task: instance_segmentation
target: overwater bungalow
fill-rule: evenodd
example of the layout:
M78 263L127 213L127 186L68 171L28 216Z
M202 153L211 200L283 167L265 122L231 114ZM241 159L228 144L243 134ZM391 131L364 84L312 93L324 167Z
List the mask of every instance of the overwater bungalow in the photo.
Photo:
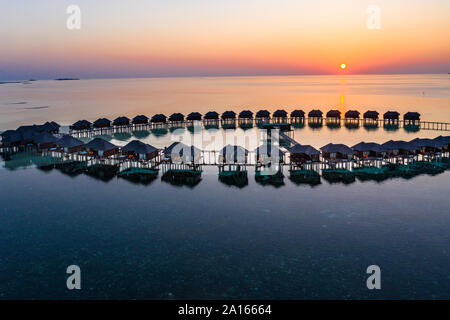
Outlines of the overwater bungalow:
M199 183L201 179L201 174L202 172L200 163L202 154L201 155L201 150L193 146L188 146L180 142L175 142L163 150L164 157L163 164L163 171L162 180L172 184L193 186Z
M20 143L21 146L28 146L32 147L34 142L34 137L39 133L32 129L22 129L24 130L20 131L21 138ZM23 128L20 128L17 130L21 129Z
M167 120L167 117L163 114L155 114L157 115L153 115L151 119L151 123L156 124L165 124Z
M240 112L238 116L238 121L240 126L246 128L244 127L249 127L253 125L253 112L252 112L249 110L244 110Z
M94 121L93 126L93 128L109 128L111 125L111 121L109 119L103 118L101 118Z
M364 125L366 127L378 127L379 113L376 111L368 110L370 111L366 111L363 115Z
M74 124L70 126L70 129L74 131L79 131L88 130L90 129L92 125L91 122L90 122L86 120L80 120L74 123Z
M190 112L186 118L186 120L191 122L196 121L201 121L202 119L202 115L198 112L191 112L191 114Z
M259 120L263 122L268 122L270 119L270 115L271 115L269 111L265 110L260 110L256 113L255 118L255 119Z
M386 151L388 158L400 159L404 159L413 158L414 156L416 147L412 144L408 142L399 140L400 141L398 141L391 140L386 142L381 145Z
M360 114L359 111L355 110L350 110L345 113L345 126L350 129L359 127Z
M60 125L53 121L51 122L47 122L41 125L35 125L37 124L31 125L27 125L21 126L16 130L19 132L29 131L33 131L37 133L45 132L53 134L55 134L59 133Z
M403 121L404 119L404 125L405 127L412 126L410 127L415 127L420 125L420 114L417 112L406 112L408 113L404 114Z
M132 124L135 125L147 125L149 120L149 118L147 116L143 115L137 115L139 116L135 116L132 120Z
M384 113L383 117L383 121L384 125L397 125L398 127L399 122L399 118L400 114L398 112L394 111L388 111Z
M85 147L89 153L89 155L92 155L99 158L104 158L112 156L118 154L120 148L111 143L101 138L96 138L91 141L85 145Z
M290 115L291 119L291 123L295 125L303 125L304 123L305 117L305 113L303 110L297 109L295 110L293 110Z
M213 111L209 111L204 115L203 120L204 124L206 128L214 128L218 127L219 119L219 115L217 112Z
M321 110L315 109L316 110L311 110L308 114L308 122L309 126L313 128L317 127L321 127L323 123L323 114Z
M221 149L219 158L219 162L225 164L247 164L248 162L248 154L249 154L248 150L240 146L236 145L231 145L229 144L227 145Z
M341 112L338 110L329 110L326 114L326 124L327 126L332 128L336 128L340 127L341 123Z
M226 111L221 115L221 119L222 127L225 128L233 128L235 127L236 119L236 113L232 111Z
M315 109L313 110L311 110L308 114L308 118L322 118L323 116L323 112L321 110Z
M141 160L152 160L156 159L159 155L159 149L156 148L150 145L138 140L133 140L123 147L121 149L122 154L126 155L128 159Z
M13 148L19 146L22 139L21 133L15 130L8 130L0 134L2 138L2 143L1 147L5 149Z
M117 118L113 121L113 126L116 127L120 127L129 126L130 124L130 119L126 117L122 116Z
M349 147L343 144L334 144L330 143L319 149L322 151L322 158L327 161L331 163L347 162L352 160L353 158L353 150Z
M220 181L228 185L234 185L239 187L243 187L247 185L248 181L246 165L248 162L248 150L242 147L235 145L227 145L220 151L219 160L220 165L219 166L219 181Z
M163 150L164 157L164 161L168 163L185 164L199 164L201 159L201 150L194 146L188 146L180 142L174 142L168 147Z
M423 139L418 138L411 140L409 143L414 146L415 146L416 152L418 154L429 157L429 156L433 157L441 154L443 147L445 143L437 141L433 139Z
M371 143L361 142L352 147L355 157L358 161L359 165L370 166L374 165L378 165L381 160L387 155L387 151L381 144L370 142Z
M360 115L359 111L355 110L350 110L345 113L345 119L348 120L357 120L355 119L359 120Z
M329 121L334 122L339 121L341 118L341 112L339 110L333 109L334 110L329 110L326 114L326 118L327 122Z
M280 149L276 146L272 144L268 144L266 143L262 145L255 149L256 157L256 163L260 165L266 165L273 164L284 163L284 156L285 152Z
M309 145L303 145L297 144L289 149L290 157L290 167L289 171L291 180L296 183L305 184L315 185L320 184L320 177L318 172L320 168L319 166L320 162L320 151Z
M290 154L290 161L292 165L300 166L305 164L309 164L316 163L320 162L320 151L309 145L304 145L296 144L288 150Z
M59 139L55 143L57 147L61 148L65 153L73 153L81 151L84 147L84 143L80 140L73 137L69 135L65 135Z
M184 121L184 115L180 113L173 113L169 118L168 120L171 125L177 127L181 125Z
M445 152L449 152L450 146L450 136L442 136L442 135L440 136L433 139L433 140L439 144L442 148L443 151Z
M207 112L204 117L204 120L217 120L219 119L219 115L218 113L214 111L209 111L211 112Z
M42 125L37 126L37 131L40 132L46 132L52 134L58 134L60 129L60 125L57 123L53 121L49 122L47 122Z
M202 126L201 124L202 118L202 114L201 114L198 112L192 112L188 114L186 118L186 122L187 128L189 132L193 133L201 131Z
M286 123L288 122L287 117L288 113L284 110L282 109L278 109L280 110L276 110L272 115L272 122L275 123Z
M52 148L56 146L56 142L58 139L53 135L45 131L35 135L33 138L33 141L36 146L39 150L42 150Z

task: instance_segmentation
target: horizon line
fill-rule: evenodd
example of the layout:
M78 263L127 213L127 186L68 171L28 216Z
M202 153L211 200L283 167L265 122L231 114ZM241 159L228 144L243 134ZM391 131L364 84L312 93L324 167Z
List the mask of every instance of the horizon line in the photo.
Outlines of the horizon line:
M144 79L175 78L198 78L241 77L258 77L291 76L347 76L370 75L442 75L448 75L450 72L446 73L445 72L441 73L413 72L393 73L372 73L367 73L301 73L265 73L261 74L255 73L235 75L236 74L210 74L188 75L160 75L138 76L109 76L111 77L103 76L86 77L70 76L64 76L52 78L38 78L30 77L27 79L18 79L18 78L6 80L0 80L0 84L2 81L6 84L9 82L36 81L68 81L91 80L101 80L124 79ZM69 80L57 80L65 78Z

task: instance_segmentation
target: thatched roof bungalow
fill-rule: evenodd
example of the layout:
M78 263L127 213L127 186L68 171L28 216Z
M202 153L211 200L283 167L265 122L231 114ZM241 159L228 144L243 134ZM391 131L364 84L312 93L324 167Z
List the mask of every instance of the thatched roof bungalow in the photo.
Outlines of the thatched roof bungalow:
M70 128L70 129L75 131L86 130L90 129L92 125L91 122L90 122L86 120L80 120L71 125Z
M161 114L157 114L152 116L151 121L153 123L166 123L167 119L167 117L165 115Z
M225 111L221 116L222 120L229 120L236 119L236 113L232 111Z
M398 141L391 140L382 144L382 146L390 156L397 157L397 156L404 157L415 153L416 147L412 144L408 142L400 140Z
M194 146L188 146L180 142L174 142L168 147L163 150L163 153L167 161L175 163L198 163L201 157L201 150Z
M360 115L359 111L355 110L350 110L345 113L345 119L350 119L352 120L359 119Z
M304 111L300 109L295 109L297 110L292 111L290 115L291 118L303 118L305 117L305 113Z
M386 154L387 150L381 145L377 143L372 143L360 142L352 147L355 156L360 159L365 159L374 160L382 158Z
M363 117L366 121L368 119L373 120L375 121L379 119L379 113L377 111L373 111L369 110L370 111L366 111L363 115Z
M436 143L442 147L444 151L449 151L450 145L450 136L442 136L442 135L433 139Z
M255 118L260 119L269 119L270 117L270 112L266 110L260 110L256 113Z
M388 111L384 113L383 118L385 120L389 120L393 121L397 120L398 122L400 114L396 111Z
M287 122L287 118L288 114L285 110L279 109L280 110L276 110L272 115L273 122L278 123L280 123Z
M111 121L108 119L105 118L101 118L94 121L93 126L95 128L107 128L111 126Z
M322 118L323 116L323 112L321 110L315 109L316 110L311 110L308 114L308 118Z
M0 135L2 138L2 147L14 147L19 146L22 139L21 133L15 130L8 130L4 132L0 134Z
M45 132L53 134L55 134L59 133L60 127L61 126L57 123L53 121L49 122L47 122L42 125L37 126L37 128L36 128L38 132Z
M169 117L168 121L173 123L174 122L183 122L184 120L184 115L180 113L174 113Z
M341 112L339 110L335 110L336 109L332 110L329 110L326 114L327 121L328 120L334 120L341 119Z
M279 109L274 112L272 116L276 118L286 118L287 116L287 112L284 110L283 109Z
M416 112L406 112L408 113L404 114L404 121L409 121L413 122L420 121L420 113Z
M227 144L229 145L227 145L221 149L220 154L220 162L228 164L246 164L248 160L248 150L240 146Z
M419 129L420 119L420 114L417 112L406 112L408 113L404 114L403 121L403 125L406 130L415 130Z
M150 160L156 158L159 154L159 149L156 148L150 145L138 140L133 140L123 147L121 149L122 153L126 154L130 157L136 158L140 160Z
M240 118L238 119L253 119L253 112L252 112L249 110L245 110L240 112L238 117Z
M417 138L410 141L410 144L414 146L416 150L417 153L425 155L441 151L444 145L446 145L441 142L433 139L428 139L426 138L424 139Z
M193 112L189 113L186 119L189 121L201 121L202 119L202 115L198 112Z
M149 118L147 116L143 115L136 115L132 120L132 124L137 125L143 125L148 124Z
M298 164L310 163L315 162L319 162L320 160L320 151L316 149L310 145L304 145L296 144L289 149L290 157L291 162Z
M219 118L219 114L216 112L214 111L210 111L206 113L204 117L204 120L218 120Z
M117 118L113 121L113 126L128 126L130 123L130 119L126 117L122 116Z
M119 147L118 147L111 143L101 138L96 138L91 141L85 145L85 148L92 154L98 157L108 157L117 154L119 151Z
M60 148L62 148L64 152L68 153L72 153L80 151L84 148L84 142L69 135L65 135L56 141L56 145Z
M353 156L353 150L349 147L343 144L334 144L330 143L319 149L322 151L322 157L325 159L332 161L352 160Z
M20 130L21 138L20 144L22 145L26 145L30 144L30 145L34 143L34 137L38 134L39 134L38 132L32 129L25 130L25 129L21 131Z
M45 131L40 133L39 133L33 137L33 141L38 148L41 149L48 149L53 147L57 145L55 144L58 139L53 135Z

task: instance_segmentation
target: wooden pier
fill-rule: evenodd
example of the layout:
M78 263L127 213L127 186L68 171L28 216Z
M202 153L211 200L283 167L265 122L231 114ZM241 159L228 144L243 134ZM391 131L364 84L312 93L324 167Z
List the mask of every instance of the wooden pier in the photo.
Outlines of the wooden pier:
M345 119L338 119L331 122L327 122L327 118L318 118L287 118L285 125L290 127L291 125L295 128L302 128L307 124L312 127L310 120L314 120L313 127L318 128L325 126L335 128L345 127L350 128L369 127L373 129L382 128L386 130L395 130L403 128L406 130L417 131L422 130L445 131L450 131L450 123L444 122L419 121L412 125L403 120L399 120L394 124L387 122L383 119L367 121L366 119L352 119L351 124ZM78 130L69 129L69 134L75 137L89 137L101 135L112 135L120 133L129 133L143 131L150 131L159 129L166 130L175 130L178 128L186 128L190 129L199 128L206 129L211 128L211 120L197 121L199 122L186 121L182 121L174 123L158 123L136 124L131 124L123 126L113 126L101 128L93 128ZM247 128L251 128L254 125L260 128L270 128L282 125L276 122L275 119L268 119L263 122L259 119L246 119ZM214 127L226 129L235 128L239 126L238 120L218 121ZM298 125L303 123L303 127Z

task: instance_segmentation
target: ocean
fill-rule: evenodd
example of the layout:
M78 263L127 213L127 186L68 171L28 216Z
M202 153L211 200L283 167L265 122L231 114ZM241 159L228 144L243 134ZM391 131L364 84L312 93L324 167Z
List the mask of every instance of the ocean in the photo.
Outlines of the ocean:
M55 168L39 168L32 155L22 154L12 158L0 157L0 299L355 299L450 299L450 198L450 172L391 178L380 181L357 179L351 183L336 183L322 178L318 184L298 183L289 177L288 167L284 169L281 184L266 184L256 180L253 167L249 169L247 183L239 186L224 183L218 179L218 169L213 166L203 167L201 181L193 185L168 183L160 177L145 183L114 177L83 174L69 175ZM65 127L81 119L92 121L102 117L146 115L216 111L268 110L320 109L325 112L331 109L368 111L419 111L425 121L450 122L450 80L448 75L348 75L341 76L224 77L129 79L105 79L70 81L43 81L0 85L0 130L14 129L18 126L54 120ZM318 148L330 142L352 145L361 141L381 143L393 139L433 138L449 132L426 130L413 131L358 128L312 128L307 125L292 132L295 140ZM161 149L189 131L183 128L182 132L151 132L137 137L133 134L107 137L112 143L122 146L136 137ZM66 286L66 267L74 264L80 266L82 273L82 290L68 290ZM366 268L377 264L381 270L381 290L368 290ZM247 130L236 128L237 136L258 133L255 127ZM250 148L257 146L259 141L250 139Z

